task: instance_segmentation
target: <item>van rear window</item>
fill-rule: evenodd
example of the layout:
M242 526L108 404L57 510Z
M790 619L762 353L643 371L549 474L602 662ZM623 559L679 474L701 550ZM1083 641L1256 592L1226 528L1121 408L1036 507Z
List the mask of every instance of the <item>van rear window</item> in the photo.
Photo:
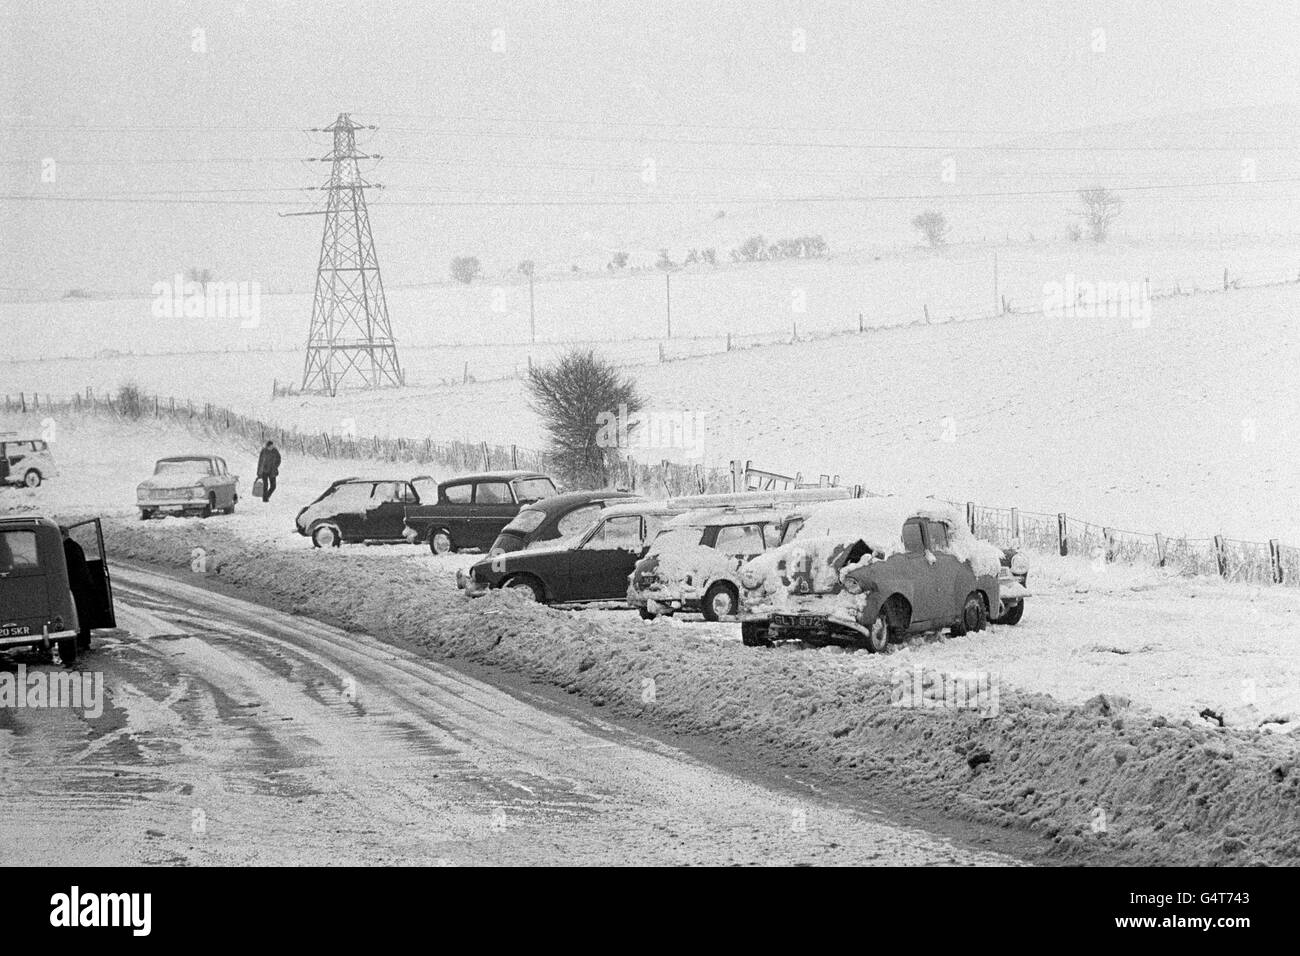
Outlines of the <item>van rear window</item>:
M38 564L36 538L35 532L27 530L0 531L0 574L37 566Z

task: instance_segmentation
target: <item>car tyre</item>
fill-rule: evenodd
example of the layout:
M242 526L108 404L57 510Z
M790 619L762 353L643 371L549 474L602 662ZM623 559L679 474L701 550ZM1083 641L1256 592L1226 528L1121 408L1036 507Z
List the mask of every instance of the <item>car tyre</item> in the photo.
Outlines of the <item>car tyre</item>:
M1024 609L1024 603L1023 599L1018 599L1004 605L1004 612L1000 617L993 619L992 623L1009 625L1013 626L1019 623L1022 618Z
M40 486L42 482L42 475L37 469L29 469L24 473L23 484L29 488L35 488Z
M735 587L727 582L718 582L709 587L704 596L701 607L704 618L709 621L717 621L722 617L734 616L738 610L739 596Z
M529 576L519 575L508 579L503 583L501 587L525 592L531 596L532 600L539 604L544 603L544 595L540 583Z
M216 511L216 499L214 493L210 493L206 503L201 511L199 516L203 518L210 518Z
M887 648L893 637L893 628L889 618L888 609L882 608L870 626L868 635L864 638L864 644L868 652L875 653L883 653Z
M313 529L311 535L313 546L317 548L339 547L341 543L341 533L335 526L327 524L320 524Z
M140 514L140 520L149 520L153 517L154 513L153 509L141 509Z
M229 507L224 510L224 514L230 515L234 514L238 499L238 495L233 495Z
M653 620L659 616L645 607L638 607L638 612L641 619L649 621L649 620Z
M454 552L455 548L450 535L447 531L440 529L431 535L429 541L430 552L436 555L442 555Z
M765 625L755 622L742 622L741 627L742 645L749 647L774 647L774 642L768 637L768 629Z
M988 611L983 598L979 592L970 592L964 602L959 623L952 628L952 634L959 636L983 630L988 622Z

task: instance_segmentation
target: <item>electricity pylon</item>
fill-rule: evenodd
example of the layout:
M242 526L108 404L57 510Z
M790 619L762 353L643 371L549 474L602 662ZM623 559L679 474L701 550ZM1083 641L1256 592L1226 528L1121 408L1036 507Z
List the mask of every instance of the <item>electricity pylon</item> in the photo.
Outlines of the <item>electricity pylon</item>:
M318 160L332 162L330 180L320 188L329 191L301 390L336 395L339 387L373 388L402 385L404 381L389 320L381 276L370 227L364 189L374 187L360 176L358 160L380 158L356 152L355 130L369 128L354 123L348 114L342 113L331 127L312 131L333 133L333 151Z

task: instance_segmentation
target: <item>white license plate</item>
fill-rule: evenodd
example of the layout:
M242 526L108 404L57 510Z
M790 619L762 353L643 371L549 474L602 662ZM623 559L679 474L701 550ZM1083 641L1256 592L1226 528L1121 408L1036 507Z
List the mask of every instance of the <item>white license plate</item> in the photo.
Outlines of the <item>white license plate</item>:
M0 625L0 638L6 638L31 635L33 632L31 626L27 625L11 625Z

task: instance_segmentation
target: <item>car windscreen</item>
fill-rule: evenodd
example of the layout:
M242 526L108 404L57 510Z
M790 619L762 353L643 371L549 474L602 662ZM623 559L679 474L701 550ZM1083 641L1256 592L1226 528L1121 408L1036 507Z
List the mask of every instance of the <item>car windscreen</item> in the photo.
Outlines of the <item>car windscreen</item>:
M513 482L516 498L519 503L527 503L533 501L537 501L555 494L557 489L549 478L539 477L535 478L519 479Z
M533 531L542 524L546 517L546 512L542 510L533 508L523 508L503 529L503 533L510 533L520 536L525 535Z
M205 460L185 459L187 460L166 460L157 462L155 468L155 474L186 474L207 475L209 471L209 463Z

